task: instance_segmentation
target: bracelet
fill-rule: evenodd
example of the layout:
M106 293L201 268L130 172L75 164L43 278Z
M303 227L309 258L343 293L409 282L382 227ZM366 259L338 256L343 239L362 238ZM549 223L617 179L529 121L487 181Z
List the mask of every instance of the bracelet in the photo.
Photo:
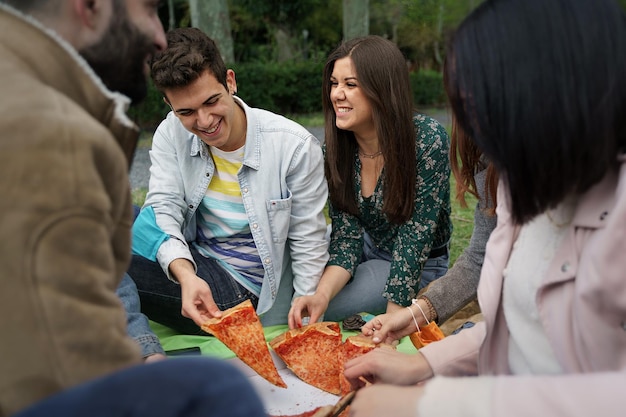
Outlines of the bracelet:
M412 304L417 305L418 300L422 300L426 303L427 309L427 314L424 314L425 317L427 321L436 321L437 317L438 316L434 307L428 298L422 296L417 299L412 299Z
M414 314L410 306L405 307L410 311L412 317L415 325L416 325L417 330L416 330L419 334L420 330L420 329Z

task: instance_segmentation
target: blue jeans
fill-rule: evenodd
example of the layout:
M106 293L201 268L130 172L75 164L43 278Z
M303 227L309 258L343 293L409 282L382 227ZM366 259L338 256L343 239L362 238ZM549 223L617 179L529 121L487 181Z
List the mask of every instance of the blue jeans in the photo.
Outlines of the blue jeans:
M141 305L141 311L152 320L165 325L183 334L200 334L207 335L190 319L181 315L182 299L180 285L169 280L158 263L134 254L128 272L137 287ZM228 309L249 298L256 309L258 302L258 297L233 279L231 275L221 267L215 259L205 257L196 250L194 245L190 245L191 253L198 267L197 276L205 280L209 285L215 302L220 310Z
M324 315L324 320L335 321L341 321L347 317L362 312L366 312L376 315L386 312L388 300L382 296L389 276L392 257L389 253L374 246L369 235L364 233L364 244L361 262L358 266L352 279L331 301ZM447 273L449 261L449 253L433 258L428 258L424 264L418 291Z
M151 329L147 317L141 313L140 299L138 293L135 283L128 274L125 274L117 289L117 294L121 301L125 309L127 317L127 333L140 347L144 358L157 353L165 354L158 338Z
M14 417L48 417L52 416L75 417L147 417L267 417L262 403L250 382L238 369L224 361L208 358L176 358L129 368L80 385L49 397L14 415Z

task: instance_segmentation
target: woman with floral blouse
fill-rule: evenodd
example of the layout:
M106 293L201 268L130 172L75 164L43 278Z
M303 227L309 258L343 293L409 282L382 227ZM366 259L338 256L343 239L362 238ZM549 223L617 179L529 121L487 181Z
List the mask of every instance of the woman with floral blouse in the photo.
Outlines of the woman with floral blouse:
M294 299L289 315L290 328L301 326L303 318L308 317L312 323L323 317L327 320L339 320L359 312L379 313L392 311L410 304L420 289L446 273L448 266L448 244L452 231L450 216L449 163L449 138L444 128L434 119L414 112L409 76L405 58L394 43L378 36L367 36L346 41L330 54L324 69L323 102L325 117L325 170L329 188L329 205L332 224L329 261L315 293Z

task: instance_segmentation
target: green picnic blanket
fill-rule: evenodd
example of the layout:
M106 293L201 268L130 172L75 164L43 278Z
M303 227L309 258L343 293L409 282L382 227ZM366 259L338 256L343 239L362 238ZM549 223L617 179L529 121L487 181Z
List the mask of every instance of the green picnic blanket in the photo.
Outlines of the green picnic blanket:
M150 326L159 338L164 349L166 351L196 347L200 348L202 355L205 355L222 359L229 359L235 357L234 353L221 342L212 336L190 335L186 335L180 334L170 328L150 320ZM273 326L264 327L265 341L269 341L288 330L288 325L277 325ZM406 353L416 353L417 351L408 337L404 337L397 347L398 351ZM344 340L350 336L360 334L355 331L344 330L340 322L339 324L342 329L342 335Z

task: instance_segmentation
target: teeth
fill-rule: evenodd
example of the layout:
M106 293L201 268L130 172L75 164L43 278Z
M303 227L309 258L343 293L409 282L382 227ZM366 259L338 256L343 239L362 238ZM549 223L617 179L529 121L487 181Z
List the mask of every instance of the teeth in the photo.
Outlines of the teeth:
M350 109L348 108L339 108L338 111L340 113L345 113L350 111Z
M218 128L220 125L220 123L218 123L214 128L210 129L206 130L208 129L203 130L203 132L207 134L211 134L215 132Z

